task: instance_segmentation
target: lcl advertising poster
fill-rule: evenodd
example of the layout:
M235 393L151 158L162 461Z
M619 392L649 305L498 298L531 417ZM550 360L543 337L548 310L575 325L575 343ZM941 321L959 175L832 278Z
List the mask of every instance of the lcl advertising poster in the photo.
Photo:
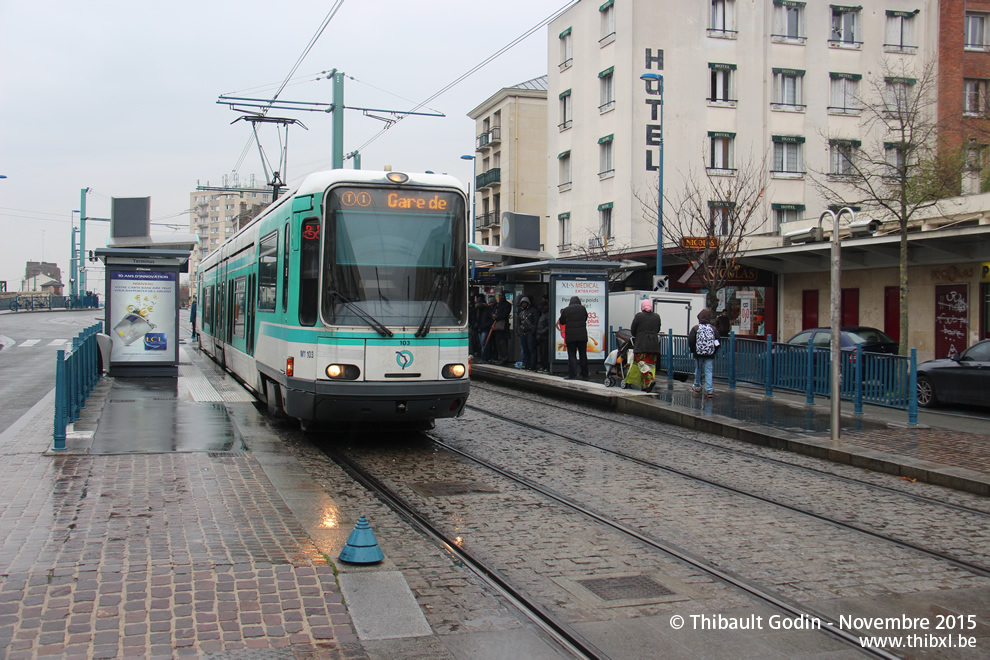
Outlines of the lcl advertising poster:
M589 361L604 360L607 354L606 332L607 328L607 283L604 277L559 276L552 278L551 288L553 297L555 330L554 351L555 360L567 362L567 352L565 339L556 323L560 316L560 311L569 305L572 297L577 296L588 312L587 329L588 338L587 355Z
M111 362L150 363L176 363L178 355L177 338L174 334L176 314L177 272L110 271L110 303L108 310L109 333L112 339Z

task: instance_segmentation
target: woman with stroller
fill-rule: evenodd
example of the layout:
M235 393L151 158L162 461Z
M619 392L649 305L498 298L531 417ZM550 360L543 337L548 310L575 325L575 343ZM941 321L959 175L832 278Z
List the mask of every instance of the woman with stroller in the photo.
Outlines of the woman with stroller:
M641 301L641 311L637 313L632 322L630 328L633 338L634 358L641 372L643 391L650 392L655 388L655 375L657 360L660 349L658 334L661 328L661 318L653 309L653 304L651 300L645 299Z

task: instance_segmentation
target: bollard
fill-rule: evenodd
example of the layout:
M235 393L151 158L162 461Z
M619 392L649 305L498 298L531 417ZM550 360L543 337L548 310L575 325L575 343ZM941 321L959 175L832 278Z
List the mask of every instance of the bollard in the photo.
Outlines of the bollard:
M377 540L365 516L361 515L354 529L350 535L344 547L339 555L338 559L345 562L357 564L371 564L383 561L384 557Z
M773 368L772 363L772 352L773 346L772 335L768 334L766 339L765 364L765 396L769 397L773 397L772 380L772 372Z
M910 348L909 379L909 390L908 394L909 400L909 425L917 425L918 421L917 384L917 363L916 348Z
M813 343L813 337L809 337L808 344L808 351L806 373L806 405L813 405L815 401L814 382L814 369L815 351Z
M734 331L730 330L729 339L729 389L736 389L736 337Z
M668 328L668 339L669 337L668 345L669 349L667 353L667 372L668 388L672 387L672 384L674 376L674 339L673 328Z
M863 360L863 352L861 344L857 344L855 352L856 361L854 370L855 376L854 414L863 414L863 371L864 367Z

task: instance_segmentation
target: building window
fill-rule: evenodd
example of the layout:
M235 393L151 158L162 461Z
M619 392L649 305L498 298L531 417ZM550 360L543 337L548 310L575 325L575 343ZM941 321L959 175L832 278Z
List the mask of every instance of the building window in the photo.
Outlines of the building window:
M571 164L571 160L570 151L566 151L558 155L559 171L559 178L558 189L560 193L571 189L572 185Z
M906 149L904 143L884 143L886 163L888 167L888 176L893 177L899 177L900 173L907 164Z
M785 223L793 222L801 219L805 210L805 206L798 204L779 204L775 203L771 205L773 213L772 218L774 226L768 228L767 233L777 234Z
M599 218L599 236L602 244L606 243L613 236L612 229L612 211L613 203L609 202L598 206Z
M558 248L561 250L569 250L571 246L570 217L570 213L563 213L558 215L558 223L559 241Z
M885 77L885 81L884 102L885 106L884 110L888 116L898 116L910 111L913 105L913 100L914 86L918 80L912 78L890 77Z
M563 91L559 96L560 102L560 113L561 121L558 127L560 131L562 131L570 128L572 123L572 116L573 102L570 89Z
M614 67L610 67L598 74L600 82L600 102L599 111L602 113L612 110L614 107Z
M572 66L573 55L572 52L572 41L571 28L569 27L559 35L560 47L560 59L559 70L562 71Z
M804 173L803 158L803 149L805 138L798 136L773 136L773 168L770 174L776 178L803 178Z
M709 132L709 173L717 175L728 175L735 174L734 163L734 143L735 133L719 132Z
M914 32L915 18L918 12L886 10L886 31L884 47L884 52L913 53L918 50L914 40Z
M856 172L854 165L855 152L857 148L861 146L861 142L854 140L829 140L830 160L830 164L829 175L839 177L846 177L854 175Z
M803 112L805 108L803 101L803 78L806 71L793 69L781 69L773 68L773 81L774 81L772 109L779 111Z
M832 5L832 22L829 43L830 47L860 48L863 42L858 39L859 33L859 14L861 7L840 6Z
M830 99L828 109L829 114L846 115L857 115L861 112L858 101L858 90L861 74L836 73L832 72L830 76Z
M711 228L716 235L723 236L730 235L733 225L733 214L735 203L723 201L708 201L710 212Z
M780 43L805 44L806 38L804 20L805 2L795 2L791 0L774 0L773 32L771 36L772 41Z
M988 43L986 32L986 14L967 12L965 16L965 27L964 48L974 50L986 50Z
M599 178L604 179L614 176L613 154L613 135L609 135L599 139L600 157L600 165Z
M601 47L611 43L615 40L615 13L614 0L608 0L599 8L601 20L601 37L599 41Z
M708 99L709 105L735 107L736 103L734 84L736 65L723 63L709 63L710 75L710 91Z
M987 103L987 80L973 79L964 79L964 104L963 111L965 116L981 116L986 113Z
M708 37L727 38L735 39L737 32L734 28L734 0L711 0L711 6L710 21L708 31Z

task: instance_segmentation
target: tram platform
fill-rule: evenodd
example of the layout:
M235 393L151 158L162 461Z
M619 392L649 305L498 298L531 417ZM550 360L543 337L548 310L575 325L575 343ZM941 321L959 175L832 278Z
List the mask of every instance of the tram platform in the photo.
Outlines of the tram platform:
M920 410L917 424L909 424L908 412L865 404L863 414L854 414L852 402L842 401L839 443L831 440L830 400L820 397L810 406L803 395L775 392L768 397L763 388L740 383L732 390L725 381L716 381L713 398L692 392L692 381L682 382L660 374L652 394L633 388L605 387L604 376L591 375L588 380L566 380L557 375L481 363L471 368L474 381L490 382L567 399L726 437L812 456L985 496L990 495L990 414L975 409L964 412Z
M103 379L69 434L66 451L52 451L53 393L0 434L0 660L47 658L251 658L553 657L548 647L537 653L532 638L514 631L438 635L409 590L410 566L422 560L412 548L390 553L382 565L346 567L336 560L361 511L347 485L323 474L317 484L301 460L287 452L279 430L259 421L250 400L235 384L207 368L206 361L187 344L180 349L179 379ZM476 364L471 377L480 383L499 383L640 416L974 492L990 495L990 416L922 412L918 427L908 427L905 412L871 409L861 417L844 414L841 444L833 446L829 438L827 400L808 407L797 397L767 396L743 385L732 391L719 382L712 400L695 396L687 383L659 381L654 394L605 387L601 380L577 381L504 367ZM392 540L403 533L401 523L373 523L379 537ZM460 637L461 651L451 647L453 637Z

